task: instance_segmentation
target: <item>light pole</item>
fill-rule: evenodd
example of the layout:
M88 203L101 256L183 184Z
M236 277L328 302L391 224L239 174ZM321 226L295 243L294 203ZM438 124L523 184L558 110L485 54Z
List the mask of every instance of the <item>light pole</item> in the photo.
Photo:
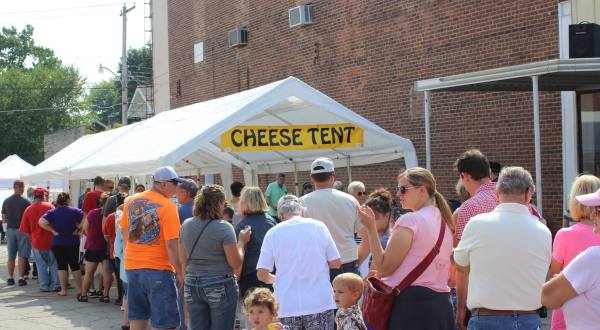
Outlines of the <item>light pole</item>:
M123 104L122 105L122 124L127 126L128 122L128 115L127 92L127 81L128 77L127 60L126 38L127 36L126 32L127 26L127 13L135 8L135 4L128 9L124 3L121 14L123 18L122 29L122 56L121 63L122 67L121 74L121 88Z
M122 74L120 79L122 99L122 123L123 125L127 125L128 110L127 87L127 82L126 77ZM102 74L105 70L115 76L115 78L119 79L119 76L109 68L104 66L100 64L98 69L98 73Z

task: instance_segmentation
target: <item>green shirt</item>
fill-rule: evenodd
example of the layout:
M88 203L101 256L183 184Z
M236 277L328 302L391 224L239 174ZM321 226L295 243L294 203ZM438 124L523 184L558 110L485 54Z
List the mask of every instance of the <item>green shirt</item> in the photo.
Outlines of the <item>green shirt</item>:
M277 217L277 209L276 211L277 204L281 197L282 197L288 193L286 185L279 186L276 181L270 183L267 188L265 194L266 198L270 201L270 205L268 213L273 217Z

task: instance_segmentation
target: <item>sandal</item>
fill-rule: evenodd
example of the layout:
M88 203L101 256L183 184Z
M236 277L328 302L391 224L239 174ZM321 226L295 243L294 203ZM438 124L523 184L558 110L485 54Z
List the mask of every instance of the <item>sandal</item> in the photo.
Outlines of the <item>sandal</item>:
M110 300L109 296L103 296L99 298L99 301L105 303L109 303L110 301Z
M77 301L82 302L88 302L88 296L86 295L78 295L77 297Z

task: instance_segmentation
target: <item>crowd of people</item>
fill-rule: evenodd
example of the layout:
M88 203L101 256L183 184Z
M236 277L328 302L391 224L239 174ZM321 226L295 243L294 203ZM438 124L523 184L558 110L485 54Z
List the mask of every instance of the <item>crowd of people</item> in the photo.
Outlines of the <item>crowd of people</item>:
M103 303L111 303L111 288L116 281L115 303L123 309L122 329L147 329L149 321L154 329L320 329L538 329L547 307L553 309L551 329L599 329L600 317L600 178L583 174L573 183L569 200L569 211L575 223L558 231L553 243L551 232L531 202L536 187L530 173L522 167L503 167L489 160L479 150L467 150L454 163L458 178L457 197L449 200L440 193L432 172L420 167L405 169L396 177L397 191L379 188L368 194L364 183L354 180L346 188L336 179L334 161L319 157L310 166L310 182L303 183L300 196L289 194L283 173L264 190L236 182L229 187L232 195L229 201L224 187L214 184L200 186L193 180L179 177L172 167L157 168L150 188L135 187L133 195L129 178L120 178L115 191L114 182L95 177L94 186L79 199L80 208L73 207L69 193L61 193L51 205L46 189L34 188L32 202L23 197L24 182L14 182L14 193L2 205L2 217L7 224L8 262L8 285L14 285L15 260L18 255L18 285L28 285L25 276L31 255L36 263L40 290L67 297L71 272L78 302L89 303L92 297ZM389 308L374 309L381 290L391 297Z

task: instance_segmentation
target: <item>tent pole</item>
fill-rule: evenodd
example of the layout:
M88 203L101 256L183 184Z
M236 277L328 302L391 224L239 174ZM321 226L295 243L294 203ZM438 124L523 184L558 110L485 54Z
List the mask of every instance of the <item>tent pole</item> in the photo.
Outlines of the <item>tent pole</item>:
M295 192L296 196L300 196L299 186L298 183L298 175L297 166L296 162L293 162L294 168L294 178Z
M353 181L352 179L351 162L350 156L347 156L347 168L348 184Z
M426 159L426 168L431 171L431 152L430 129L430 113L431 109L430 98L431 98L430 91L424 91L424 110L425 132L425 137Z
M539 93L538 76L531 76L532 81L533 97L534 132L535 156L536 189L536 195L537 209L541 216L542 214L542 181L541 158L540 135L540 128L539 105Z

